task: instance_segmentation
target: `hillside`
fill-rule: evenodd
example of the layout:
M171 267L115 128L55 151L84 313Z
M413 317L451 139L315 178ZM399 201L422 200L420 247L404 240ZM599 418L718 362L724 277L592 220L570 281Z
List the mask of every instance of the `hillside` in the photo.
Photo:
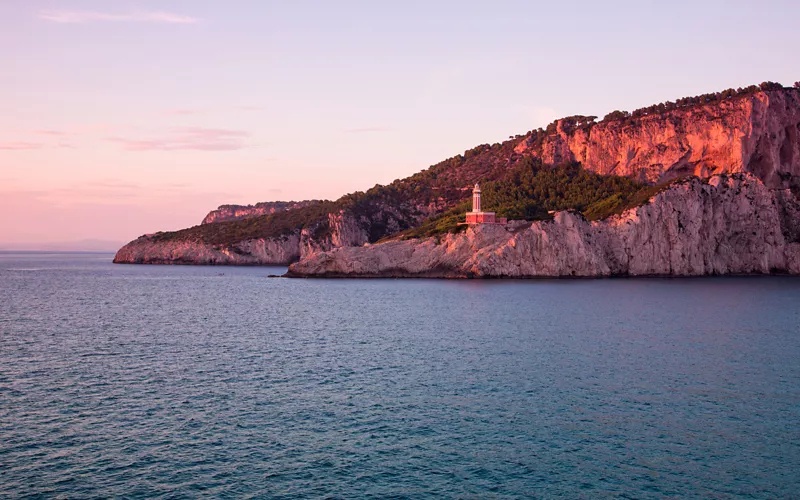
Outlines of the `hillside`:
M467 196L474 179L497 179L524 156L513 152L516 141L507 141L501 144L482 145L446 160L408 178L397 180L386 186L377 185L367 191L348 194L335 201L324 201L265 216L204 224L173 232L159 232L141 237L120 250L114 261L140 263L190 263L289 264L281 256L290 254L295 261L301 254L301 248L279 252L281 258L251 259L241 254L241 244L248 241L277 239L286 245L298 245L302 238L308 250L323 250L346 244L359 244L376 241L385 236L418 226L422 221L455 205ZM347 221L347 230L342 233L342 223Z
M576 116L558 120L544 129L533 130L501 143L481 145L392 184L346 195L336 201L316 203L265 216L205 224L180 231L144 236L126 245L116 256L115 262L250 264L284 264L338 247L372 243L391 236L406 237L452 231L473 183L480 181L486 187L487 209L496 208L501 215L528 220L546 218L549 211L572 208L594 219L616 214L647 199L660 185L687 176L707 177L717 174L749 172L771 189L800 189L800 90L769 83L665 103L630 112L611 112L600 122L594 117Z
M528 156L517 162L501 179L484 183L482 189L485 209L509 220L528 221L552 219L554 211L565 210L574 210L590 220L602 219L643 203L654 194L665 187L668 183L651 186L628 178L616 176L603 176L586 170L577 162L555 165L543 165L538 158ZM440 214L430 217L417 227L388 236L383 240L396 239L405 240L415 238L437 236L464 230L465 213L471 209L471 199L464 199L453 207Z

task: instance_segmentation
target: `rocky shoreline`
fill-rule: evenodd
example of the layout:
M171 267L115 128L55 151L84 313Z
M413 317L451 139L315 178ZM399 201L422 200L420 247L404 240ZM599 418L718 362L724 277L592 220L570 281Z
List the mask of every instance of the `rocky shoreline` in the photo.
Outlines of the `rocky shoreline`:
M358 247L343 247L312 255L289 266L288 277L328 277L527 278L641 276L697 276L739 274L800 274L800 242L796 228L800 227L800 205L788 190L770 190L756 177L746 174L714 176L706 181L695 178L680 182L653 197L649 203L603 221L590 222L574 212L557 212L552 221L525 222L513 221L505 225L475 225L461 233L432 238L388 242Z

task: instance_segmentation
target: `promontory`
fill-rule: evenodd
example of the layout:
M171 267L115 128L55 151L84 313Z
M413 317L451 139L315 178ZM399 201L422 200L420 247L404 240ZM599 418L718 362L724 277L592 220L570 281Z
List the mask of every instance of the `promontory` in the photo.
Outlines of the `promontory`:
M628 112L613 111L600 120L593 116L570 116L499 143L481 145L392 184L346 195L335 201L270 202L249 206L222 205L199 225L179 231L147 234L123 246L114 258L116 263L246 265L290 265L288 277L513 277L688 276L730 274L800 274L800 83L791 88L765 81L762 85L685 98ZM497 215L495 224L473 216L467 224L475 183L480 183L484 209Z

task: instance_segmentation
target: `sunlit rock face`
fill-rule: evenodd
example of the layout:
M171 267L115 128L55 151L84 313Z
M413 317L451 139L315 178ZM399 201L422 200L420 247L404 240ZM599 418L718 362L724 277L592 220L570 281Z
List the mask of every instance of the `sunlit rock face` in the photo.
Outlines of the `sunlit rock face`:
M299 277L524 277L689 276L732 274L800 273L800 244L797 233L800 226L800 206L789 190L770 190L755 176L748 174L712 176L707 182L696 178L678 183L655 196L646 204L603 221L589 222L576 213L558 212L552 221L530 222L511 222L506 225L476 225L461 233L419 240L395 241L358 247L345 247L315 254L290 266L289 275Z
M727 100L626 120L601 122L588 127L571 127L567 121L559 120L555 132L538 143L529 135L514 148L517 153L528 153L540 157L544 163L557 163L565 161L580 161L585 168L601 174L628 176L650 183L656 183L687 175L706 177L716 174L746 172L752 173L771 188L800 186L800 92L787 90L757 92Z

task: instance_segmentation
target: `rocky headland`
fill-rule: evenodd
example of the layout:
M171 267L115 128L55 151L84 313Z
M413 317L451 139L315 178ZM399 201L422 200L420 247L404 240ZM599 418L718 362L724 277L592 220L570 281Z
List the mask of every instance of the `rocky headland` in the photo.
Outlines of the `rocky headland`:
M714 175L705 182L696 177L678 182L656 195L647 203L601 221L588 221L578 213L561 210L549 221L510 221L507 225L489 224L470 226L465 232L421 239L391 241L360 247L344 247L316 254L291 265L288 274L293 277L436 277L455 278L478 277L508 278L633 276L687 276L737 274L800 273L800 205L788 189L770 190L757 178L749 174Z
M331 201L277 202L246 206L223 206L209 214L201 225L181 231L144 235L121 248L113 261L122 263L261 265L290 265L290 276L380 276L495 277L736 274L741 273L798 273L798 194L800 190L800 89L766 84L659 104L630 113L614 111L598 122L595 117L571 116L501 143L480 145L410 177ZM457 226L472 184L487 185L487 206L512 220L508 225ZM502 192L510 187L518 190L503 199ZM589 193L575 194L576 184Z

